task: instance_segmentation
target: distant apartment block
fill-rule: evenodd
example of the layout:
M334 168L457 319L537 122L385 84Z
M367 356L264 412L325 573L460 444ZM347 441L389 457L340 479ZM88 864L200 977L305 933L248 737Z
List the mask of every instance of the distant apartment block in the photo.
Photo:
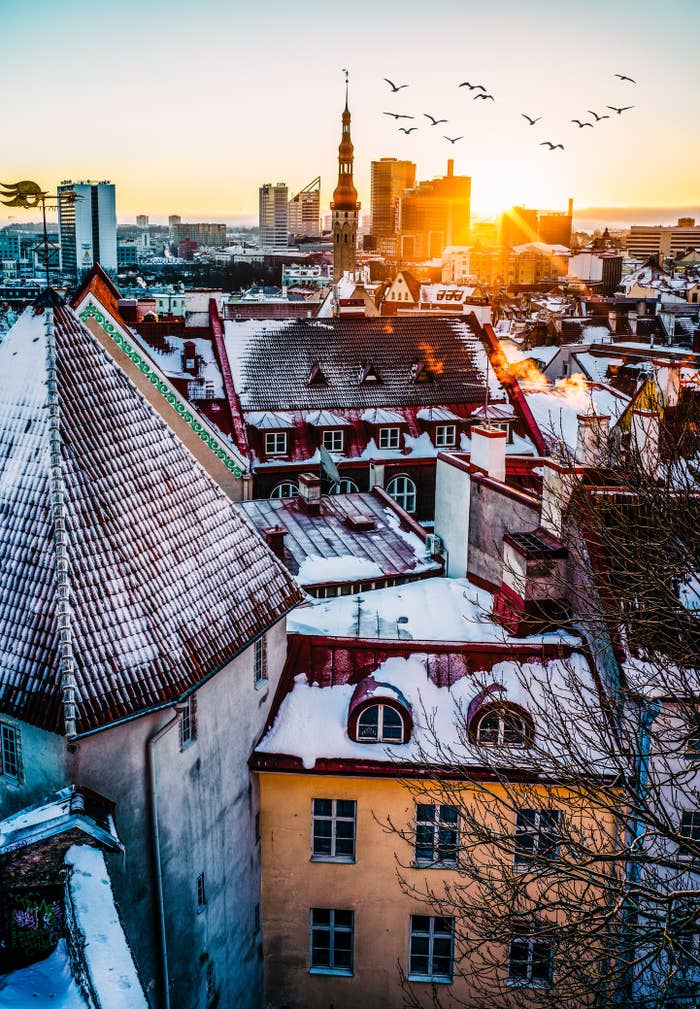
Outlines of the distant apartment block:
M117 257L116 209L115 186L109 181L86 181L74 182L66 180L59 185L59 226L61 269L65 275L77 279L94 265L99 264L106 272L116 273L118 264Z
M691 248L700 248L700 226L696 226L694 218L679 218L676 226L631 226L627 248L629 256L633 258L644 259L654 256L663 260Z
M137 215L136 220L136 225L141 228L147 228L149 224L149 217L146 215Z
M263 249L270 250L288 248L289 232L288 188L286 184L278 182L277 184L265 183L259 188L259 216L260 242Z
M533 242L570 247L571 241L573 210L573 200L570 198L567 211L542 211L521 206L514 206L500 215L497 230L497 241L499 245L509 248Z
M447 246L467 245L469 241L470 221L471 178L467 176L454 176L454 159L448 159L446 176L419 183L416 187L405 192L399 202L400 257L404 259L425 259L439 257Z
M317 238L321 236L320 217L320 193L321 181L320 176L310 182L291 199L288 204L288 229L289 235L294 237Z
M222 223L186 223L182 222L174 224L171 228L171 241L176 244L185 241L193 242L200 246L222 247L226 245L226 225Z
M399 229L399 201L405 190L414 189L416 174L416 165L409 161L386 157L371 163L371 234L374 240L374 246L381 254L392 256L396 254Z

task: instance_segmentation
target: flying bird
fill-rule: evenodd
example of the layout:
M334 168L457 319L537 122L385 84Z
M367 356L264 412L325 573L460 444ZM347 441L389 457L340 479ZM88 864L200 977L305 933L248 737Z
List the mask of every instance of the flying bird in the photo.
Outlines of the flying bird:
M587 122L583 122L577 119L572 119L571 122L577 124L579 128L587 127L587 126L592 128L594 124Z
M599 116L595 111L591 110L587 110L590 114L594 116L597 122L605 119L609 119L611 117L605 114Z
M552 151L558 149L565 150L564 145L560 144L554 144L550 141L540 142L540 146L546 146Z
M409 128L400 127L398 131L403 132L407 135L408 135L412 132L418 129L417 127L413 127Z
M495 101L495 98L491 94L485 93L479 93L474 96L473 100L479 99Z
M474 85L467 81L466 81L459 84L458 87L467 87L470 91L475 90L480 90L486 92L486 88L480 84Z
M429 114L422 114L431 121L431 125L435 126L442 123L446 123L449 121L446 119L437 119Z
M392 117L397 120L402 119L414 119L415 117L411 115L392 113L394 112L385 112L382 114Z
M606 106L610 110L615 112L620 115L625 111L635 108L634 106L624 107L618 107Z
M463 139L463 136L452 138L444 135L444 139L448 140L451 144L453 144L462 139Z
M634 84L638 83L635 80L628 76L621 74L615 74L614 76L618 78L622 81L627 81Z
M392 89L392 93L396 93L402 89L409 86L408 84L396 85L394 82L387 78L384 79Z
M527 120L530 126L534 126L542 117L533 118L526 114L521 114L521 116Z

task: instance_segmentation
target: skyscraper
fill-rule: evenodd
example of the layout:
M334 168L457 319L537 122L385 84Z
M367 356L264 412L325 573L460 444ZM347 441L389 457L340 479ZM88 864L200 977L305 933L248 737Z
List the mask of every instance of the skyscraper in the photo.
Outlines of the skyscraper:
M333 242L333 279L335 284L347 272L354 273L356 262L356 247L360 205L353 179L354 148L351 139L350 127L351 119L348 103L348 88L346 79L346 102L342 117L342 130L338 156L339 167L338 182L331 202Z
M270 250L287 248L289 232L288 197L288 186L284 183L279 182L274 186L270 183L266 183L259 188L259 214L260 242L263 249Z
M447 163L447 176L420 183L414 188L405 192L399 200L400 256L405 259L425 259L440 256L445 247L465 245L469 243L471 178L467 176L454 176L454 160L449 159Z
M316 177L289 201L288 210L288 220L289 234L293 236L303 236L309 238L319 237L321 233L320 222L320 187L321 181L320 177Z
M404 191L415 187L416 167L412 162L386 157L371 163L371 216L372 222L371 233L376 243L377 250L384 255L395 255L398 232L398 216L399 200Z
M98 262L106 272L116 274L117 268L117 251L115 186L108 181L94 182L88 180L74 183L67 180L59 184L59 224L61 269L64 274L76 279ZM76 199L61 199L61 194L73 193Z
M143 215L137 215L136 220L136 226L143 228L147 228L149 224L149 216L141 214Z

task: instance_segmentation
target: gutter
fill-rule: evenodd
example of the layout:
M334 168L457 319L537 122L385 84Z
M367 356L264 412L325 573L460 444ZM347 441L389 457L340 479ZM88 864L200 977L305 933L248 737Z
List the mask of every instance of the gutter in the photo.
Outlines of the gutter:
M146 740L147 793L150 816L152 857L156 880L157 915L162 989L162 1009L170 1009L169 973L168 966L167 941L165 923L164 900L160 846L157 798L157 780L154 748L156 743L168 733L179 722L181 706L176 704L172 718Z

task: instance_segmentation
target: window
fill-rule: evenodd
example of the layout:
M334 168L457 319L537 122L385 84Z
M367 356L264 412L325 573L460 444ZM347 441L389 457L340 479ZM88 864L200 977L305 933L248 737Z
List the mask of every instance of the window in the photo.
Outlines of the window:
M560 810L538 810L526 809L517 813L516 819L514 861L515 868L528 869L538 861L541 865L544 860L554 860L559 856L561 814Z
M18 729L3 721L0 725L0 775L19 783L21 775L21 767L19 737Z
M205 884L205 876L203 872L197 877L196 884L197 912L203 911L207 903Z
M343 450L344 434L342 430L323 430L322 443L324 448L330 452L341 453Z
M456 806L417 803L416 808L415 851L415 862L420 865L444 866L457 864L457 857L459 842L459 813Z
M266 456L285 455L287 452L287 434L284 432L269 432L265 434L265 452Z
M698 857L698 845L700 841L700 810L682 812L680 827L680 834L694 843L691 845L679 844L678 853L679 858L689 859Z
M451 982L453 970L453 940L454 918L412 915L410 922L409 980L423 980Z
M255 813L254 826L254 834L255 842L259 843L261 839L261 816L260 812Z
M486 711L477 719L475 737L478 744L483 746L518 747L525 747L528 742L528 728L525 720L516 711L500 708L496 710L492 709Z
M265 684L268 678L267 671L267 657L266 638L263 636L256 640L254 646L254 678L255 686L259 687Z
M332 495L336 495L348 493L356 493L359 489L357 484L350 480L346 479L342 479L338 482L336 481L331 484L329 492Z
M310 969L311 973L331 973L351 975L353 971L353 948L354 914L352 910L343 910L311 908Z
M393 479L387 487L387 492L396 502L401 507L408 513L413 513L416 509L416 484L408 477L404 476L400 476Z
M260 915L260 905L261 904L257 903L254 908L254 932L256 933L260 931L261 924Z
M548 942L525 936L517 936L512 939L510 943L508 969L508 980L511 984L527 986L546 986L552 984L553 974L553 948Z
M192 693L183 704L180 713L180 749L183 750L196 739L197 734L196 715L196 697Z
M297 484L289 481L283 481L276 485L273 489L270 495L270 499L283 499L295 497L299 495L299 489Z
M356 804L355 800L341 800L320 798L312 800L312 819L313 823L312 842L312 859L323 860L354 861L355 853L355 838Z
M456 425L437 425L435 431L435 441L436 447L453 447L456 442Z
M700 720L696 720L688 732L685 741L685 749L684 754L686 758L700 760Z
M384 449L398 449L400 442L400 428L396 427L383 427L379 429L379 448Z
M404 721L402 715L392 706L385 704L374 704L367 708L360 714L357 724L357 742L386 742L399 744L404 742Z
M208 961L206 973L206 995L208 1004L212 1003L216 996L216 988L215 969L213 961Z

